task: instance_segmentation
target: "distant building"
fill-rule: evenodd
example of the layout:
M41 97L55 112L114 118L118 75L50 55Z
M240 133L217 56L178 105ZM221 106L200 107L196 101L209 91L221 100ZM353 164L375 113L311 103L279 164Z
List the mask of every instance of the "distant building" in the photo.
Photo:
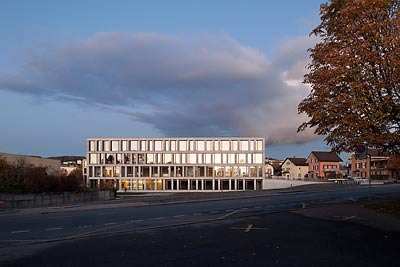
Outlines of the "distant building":
M94 187L111 186L120 191L129 191L133 192L142 191L218 191L253 190L262 189L262 180L265 174L264 156L265 152L265 143L263 138L251 137L229 138L209 138L87 138L87 160L86 173L89 186Z
M42 167L46 168L47 172L47 173L52 174L57 173L57 175L60 171L61 164L59 160L51 159L44 158L36 156L18 155L16 154L0 153L0 158L2 158L6 160L9 164L14 165L29 165L37 167Z
M273 171L272 178L277 177L278 175L278 177L282 175L282 170L281 166L283 162L283 160L281 160L273 158L266 158L265 160L266 164L268 164L272 166L273 167Z
M352 177L357 178L368 178L382 180L398 180L400 177L400 155L392 154L387 152L383 152L376 149L368 149L367 153L368 157L364 159L357 159L357 158L354 152L350 157L352 164L351 173Z
M282 176L286 178L286 179L295 180L303 180L307 178L308 176L309 166L306 158L286 158L282 164Z
M310 179L320 179L337 178L342 175L340 168L340 163L342 160L335 152L312 151L308 157L307 160L309 171L308 169Z
M273 175L274 177L274 168L272 164L267 161L265 163L265 177L268 178L272 178Z

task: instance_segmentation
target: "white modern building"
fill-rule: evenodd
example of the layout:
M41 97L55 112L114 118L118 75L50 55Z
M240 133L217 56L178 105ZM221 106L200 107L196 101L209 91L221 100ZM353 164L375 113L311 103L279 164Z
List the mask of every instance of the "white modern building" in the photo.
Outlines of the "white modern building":
M252 137L228 138L210 138L87 138L87 172L88 185L92 187L112 186L121 192L126 191L130 192L145 191L218 191L257 190L262 189L262 182L265 172L264 158L265 154L265 143L264 138Z

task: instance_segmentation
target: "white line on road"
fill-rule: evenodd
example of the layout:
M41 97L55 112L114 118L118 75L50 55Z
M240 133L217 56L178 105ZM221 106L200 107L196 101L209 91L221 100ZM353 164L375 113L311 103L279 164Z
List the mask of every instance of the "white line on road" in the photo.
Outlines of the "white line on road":
M138 219L136 220L131 220L130 223L138 222L142 222L144 220L142 219Z
M221 211L212 211L209 213L214 214L219 213Z
M21 230L17 231L12 231L11 234L26 233L31 231L29 230Z
M155 218L151 218L151 220L161 220L166 218L164 217L157 217Z
M111 222L109 223L103 224L107 226L110 225L114 225L118 223L115 222Z
M57 230L61 230L64 228L58 227L56 228L48 228L44 230L49 231L53 231Z
M238 210L236 210L231 212L227 214L225 214L225 215L218 218L219 219L223 219L234 214L238 212Z
M85 228L92 227L92 225L81 225L83 226L79 226L79 228Z
M178 218L183 217L186 215L175 215L174 218Z

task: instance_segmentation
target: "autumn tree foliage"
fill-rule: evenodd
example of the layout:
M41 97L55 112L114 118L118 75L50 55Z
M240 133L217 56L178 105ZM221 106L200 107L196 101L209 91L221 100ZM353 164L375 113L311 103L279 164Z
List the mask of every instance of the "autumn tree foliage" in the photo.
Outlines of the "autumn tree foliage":
M309 127L314 128L316 134L322 135L334 151L353 151L357 145L366 143L371 147L394 152L400 152L400 23L399 10L400 0L333 0L320 6L321 24L310 33L319 38L320 42L309 50L311 61L308 67L310 72L305 75L304 83L310 84L312 89L310 93L298 106L299 113L306 113L310 120L299 126L299 132Z
M20 161L13 165L9 164L6 160L0 158L0 192L9 193L39 193L62 192L68 191L71 192L82 190L82 169L76 169L68 175L62 174L49 174L45 167L37 167L27 164L23 161Z

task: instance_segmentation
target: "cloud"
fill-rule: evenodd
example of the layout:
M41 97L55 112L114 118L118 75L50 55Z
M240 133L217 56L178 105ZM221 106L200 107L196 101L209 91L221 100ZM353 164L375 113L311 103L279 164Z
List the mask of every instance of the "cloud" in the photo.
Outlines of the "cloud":
M265 136L268 143L298 143L307 142L318 138L309 132L300 134L296 133L297 127L305 118L297 114L297 104L308 94L309 88L301 83L308 57L306 51L314 42L308 38L295 38L287 41L278 48L272 60L268 60L261 51L241 44L226 34L197 36L193 37L156 34L135 34L114 32L96 34L83 42L49 47L44 52L33 54L26 60L18 73L5 75L0 74L0 90L7 90L47 97L56 97L62 100L109 107L129 116L134 120L149 123L168 136L235 136L240 135Z

